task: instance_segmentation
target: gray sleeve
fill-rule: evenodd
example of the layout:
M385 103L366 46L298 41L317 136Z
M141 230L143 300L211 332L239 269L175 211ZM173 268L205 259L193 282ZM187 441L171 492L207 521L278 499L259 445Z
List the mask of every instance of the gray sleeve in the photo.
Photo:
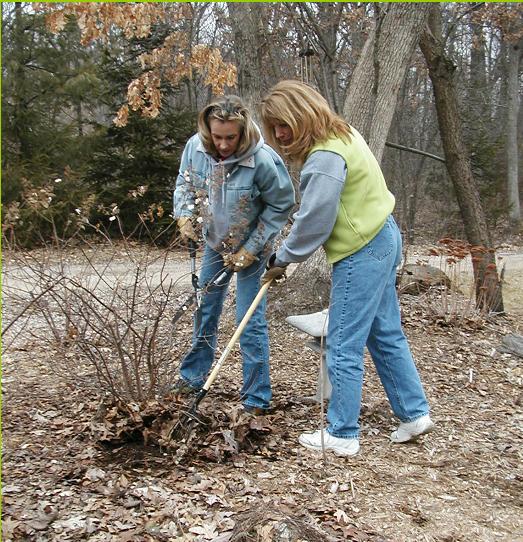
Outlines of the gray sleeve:
M340 198L345 182L347 171L346 163L340 155L327 151L317 151L309 157L305 163L300 176L300 184L301 202L298 210L293 217L294 222L289 234L276 254L276 263L285 264L304 261L324 243L329 237L336 221Z

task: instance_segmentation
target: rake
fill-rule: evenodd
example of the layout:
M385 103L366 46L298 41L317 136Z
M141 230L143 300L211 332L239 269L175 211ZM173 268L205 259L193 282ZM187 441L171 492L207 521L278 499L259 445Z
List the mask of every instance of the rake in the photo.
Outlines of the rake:
M271 283L270 281L262 285L262 286L225 348L223 352L213 368L203 386L198 392L187 410L182 412L177 422L172 428L169 433L168 440L187 440L196 424L204 423L198 415L198 406L204 398L217 377L221 367L229 355L242 333L245 327L265 294Z

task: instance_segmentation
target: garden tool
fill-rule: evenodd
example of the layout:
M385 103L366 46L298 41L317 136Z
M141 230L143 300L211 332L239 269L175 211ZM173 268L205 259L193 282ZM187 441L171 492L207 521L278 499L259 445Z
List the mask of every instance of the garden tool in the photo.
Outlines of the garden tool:
M187 410L182 412L177 422L170 431L168 438L170 440L174 438L178 440L188 439L195 425L202 422L197 413L198 406L205 396L215 380L220 369L232 350L242 333L244 329L269 287L272 281L263 284L224 350L220 357L214 366L203 386L198 392Z
M197 328L199 325L201 315L200 310L202 294L210 291L213 287L217 287L222 285L232 271L227 268L225 268L216 275L202 288L200 288L196 271L196 259L197 245L195 241L189 239L189 250L191 262L191 281L194 291L179 307L174 314L171 324L174 326L183 314L196 302L195 324Z
M188 244L190 256L191 264L191 282L194 289L194 293L198 308L201 302L201 293L199 292L198 281L198 277L196 273L196 261L197 245L195 241L189 238L189 244Z

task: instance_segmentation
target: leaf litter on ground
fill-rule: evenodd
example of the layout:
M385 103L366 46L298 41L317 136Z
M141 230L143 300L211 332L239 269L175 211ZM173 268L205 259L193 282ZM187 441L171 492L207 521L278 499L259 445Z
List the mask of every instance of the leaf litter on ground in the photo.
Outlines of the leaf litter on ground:
M366 358L366 372L361 419L361 454L353 458L323 457L298 446L298 433L320 426L320 406L306 399L315 393L319 356L304 347L305 337L285 324L278 315L270 315L271 360L274 400L267 416L256 418L240 413L241 359L235 350L199 409L207 424L197 428L182 452L161 442L183 401L179 398L159 399L130 418L115 404L103 405L93 388L78 388L59 378L51 365L62 363L32 336L20 336L3 357L4 413L3 420L3 540L186 541L293 540L368 540L443 541L462 540L515 540L523 537L522 498L521 393L523 374L516 356L497 352L496 347L507 333L522 331L517 318L500 317L495 320L449 322L435 314L424 301L411 295L402 297L403 322L437 423L436 431L414 443L401 446L391 444L387 436L396 424L370 360ZM234 331L232 302L228 301L220 331L220 346ZM173 360L182 358L184 343L173 350Z

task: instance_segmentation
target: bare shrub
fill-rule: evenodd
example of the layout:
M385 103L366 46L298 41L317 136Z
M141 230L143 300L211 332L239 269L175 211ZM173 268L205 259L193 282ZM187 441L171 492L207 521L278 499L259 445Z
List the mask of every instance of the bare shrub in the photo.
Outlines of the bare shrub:
M435 319L445 324L459 326L467 324L483 325L487 319L492 316L488 308L493 306L491 296L496 295L495 290L484 285L480 287L481 293L479 303L476 293L477 286L474 280L465 280L471 275L469 257L473 260L490 250L483 247L473 246L466 242L457 239L443 238L438 242L438 246L429 250L430 264L444 273L450 280L444 284L431 287L419 297L419 301L425 306L428 313ZM497 280L496 266L493 265L486 270L486 280ZM500 275L503 280L503 268Z
M22 332L27 333L50 350L50 369L58 372L77 385L95 387L100 391L110 394L117 401L142 403L166 392L172 382L176 368L172 358L177 341L171 315L184 297L180 292L180 283L171 276L166 267L173 246L160 250L154 245L132 245L125 236L116 244L103 234L94 244L83 237L81 248L70 249L70 240L62 242L56 239L51 246L34 251L8 251L6 258L10 270L4 282L4 293L12 315L5 318L3 330L4 348L8 349Z

